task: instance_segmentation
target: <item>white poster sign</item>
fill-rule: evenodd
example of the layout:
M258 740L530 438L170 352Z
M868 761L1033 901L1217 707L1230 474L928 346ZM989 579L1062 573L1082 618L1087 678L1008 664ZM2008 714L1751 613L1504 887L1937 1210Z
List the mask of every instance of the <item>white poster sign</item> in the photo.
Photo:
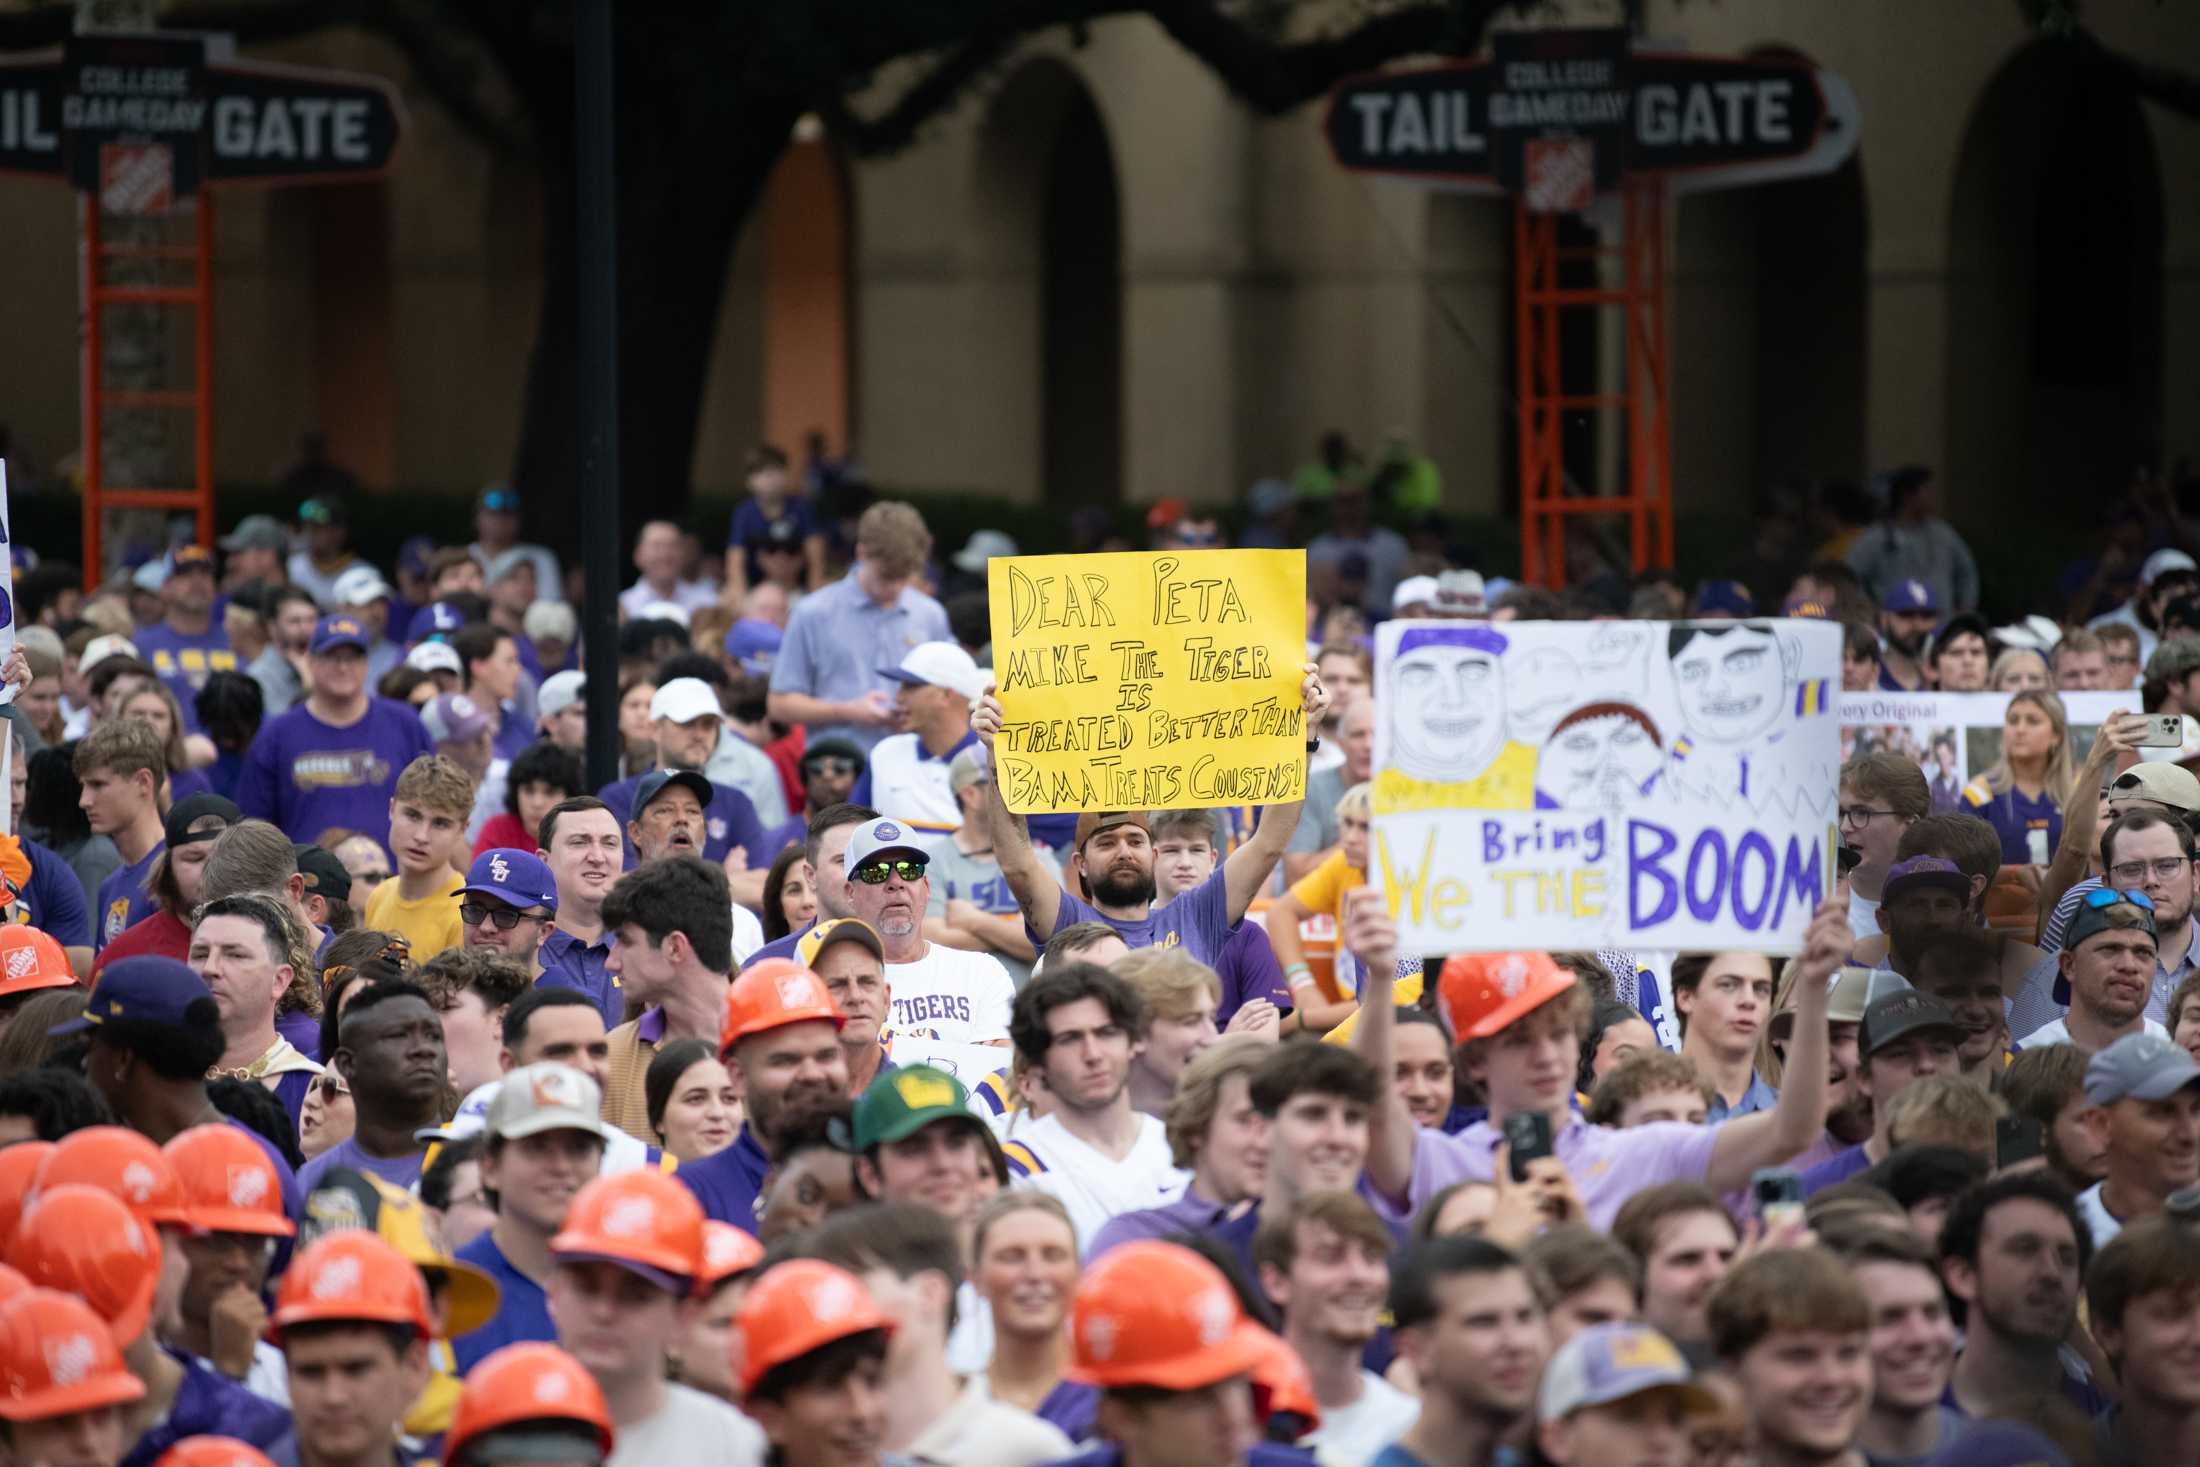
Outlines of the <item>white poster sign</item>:
M1377 741L1369 876L1387 891L1405 952L1597 949L1792 951L1834 878L1840 629L1822 620L1702 621L1698 623L1389 621L1376 631Z

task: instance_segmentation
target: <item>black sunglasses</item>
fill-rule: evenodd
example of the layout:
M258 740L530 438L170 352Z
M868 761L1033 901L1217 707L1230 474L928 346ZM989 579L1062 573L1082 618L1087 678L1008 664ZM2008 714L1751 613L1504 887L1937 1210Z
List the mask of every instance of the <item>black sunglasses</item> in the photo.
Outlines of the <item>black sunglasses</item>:
M541 920L534 915L508 906L491 906L479 903L462 902L459 909L463 925L471 927L482 925L485 920L492 922L498 931L510 932L523 920Z

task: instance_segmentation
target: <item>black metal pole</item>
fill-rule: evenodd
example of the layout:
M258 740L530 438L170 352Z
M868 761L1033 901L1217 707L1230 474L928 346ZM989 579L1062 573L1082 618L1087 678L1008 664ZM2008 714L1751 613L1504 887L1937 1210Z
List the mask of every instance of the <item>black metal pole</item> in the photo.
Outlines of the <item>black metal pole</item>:
M619 778L617 612L621 511L620 507L617 193L612 0L576 0L574 45L576 61L577 403L579 515L585 583L582 612L587 724L586 776L592 790Z

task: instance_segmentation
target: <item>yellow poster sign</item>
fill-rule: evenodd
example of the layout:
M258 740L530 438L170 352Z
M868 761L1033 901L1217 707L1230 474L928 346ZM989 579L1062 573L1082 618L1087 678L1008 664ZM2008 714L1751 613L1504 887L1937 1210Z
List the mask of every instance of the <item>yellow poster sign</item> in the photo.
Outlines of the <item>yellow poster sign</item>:
M993 558L988 567L994 672L1004 720L994 749L1002 796L1018 814L1278 804L1303 799L1307 780L1300 691L1305 657L1305 560L1301 550L1207 550Z

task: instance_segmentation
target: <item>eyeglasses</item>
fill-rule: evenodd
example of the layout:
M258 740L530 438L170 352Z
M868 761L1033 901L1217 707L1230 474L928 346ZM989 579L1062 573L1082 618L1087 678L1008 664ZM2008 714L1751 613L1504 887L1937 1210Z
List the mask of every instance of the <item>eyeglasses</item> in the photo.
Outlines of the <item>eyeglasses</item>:
M2125 903L2136 904L2152 913L2154 904L2144 891L2103 886L2087 893L2084 898L2084 904L2089 908L2102 909Z
M842 758L821 757L803 762L803 768L806 775L823 773L834 776L846 776L856 774L857 767L854 761Z
M2180 856L2143 861L2124 862L2109 868L2108 874L2118 886L2137 887L2151 874L2165 882L2173 880L2189 867L2191 857Z
M1843 807L1838 810L1838 818L1841 826L1860 828L1870 823L1874 818L1897 815L1897 811L1857 807Z
M470 927L482 926L484 922L492 922L497 930L507 932L515 929L522 920L541 920L534 914L504 905L492 906L480 903L463 902L459 909L463 924Z
M904 859L891 861L878 861L856 868L852 873L855 879L871 885L881 885L895 876L910 885L925 879L928 862Z
M325 1073L316 1081L316 1087L324 1102L349 1094L348 1084L340 1077L330 1073Z

